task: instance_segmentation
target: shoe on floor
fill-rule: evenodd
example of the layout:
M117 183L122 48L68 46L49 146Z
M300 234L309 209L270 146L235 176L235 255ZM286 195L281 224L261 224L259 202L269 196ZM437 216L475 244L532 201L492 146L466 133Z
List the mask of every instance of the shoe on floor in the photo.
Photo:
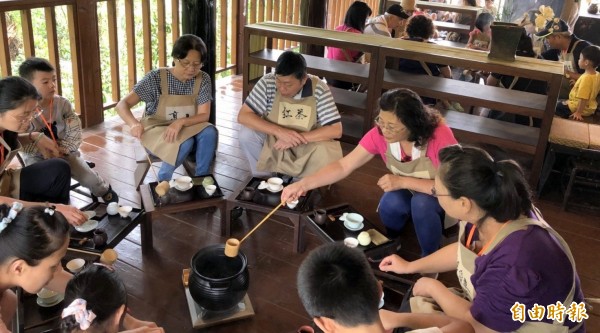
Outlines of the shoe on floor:
M109 186L108 190L105 194L101 196L102 199L105 203L118 202L118 198L119 199L117 194L114 190L113 191L111 186Z

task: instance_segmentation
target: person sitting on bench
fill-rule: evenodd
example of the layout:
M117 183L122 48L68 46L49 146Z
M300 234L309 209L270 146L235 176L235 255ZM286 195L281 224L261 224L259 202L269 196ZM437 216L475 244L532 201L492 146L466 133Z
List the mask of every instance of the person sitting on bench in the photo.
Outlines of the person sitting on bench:
M239 111L238 121L242 126L239 132L240 146L248 161L253 175L258 177L269 176L274 172L296 177L303 177L342 157L341 145L333 139L341 138L342 132L341 118L328 86L316 76L308 75L306 61L301 54L290 51L286 51L278 58L274 73L265 74L254 87Z

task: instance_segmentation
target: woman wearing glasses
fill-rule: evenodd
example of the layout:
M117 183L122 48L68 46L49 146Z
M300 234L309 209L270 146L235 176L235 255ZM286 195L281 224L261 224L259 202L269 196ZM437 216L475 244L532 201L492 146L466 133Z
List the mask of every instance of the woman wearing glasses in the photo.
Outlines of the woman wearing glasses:
M136 84L132 91L115 106L119 115L130 128L131 134L140 140L146 149L163 161L158 176L158 181L170 180L174 171L195 149L196 165L195 175L202 175L210 173L210 166L215 153L217 138L217 129L208 122L212 97L210 76L201 70L203 61L208 53L204 43L199 37L189 34L180 36L175 42L172 51L173 67L156 69L146 74L144 78ZM145 102L145 111L141 120L136 119L130 109L141 101Z
M585 307L579 280L572 255L567 244L543 219L533 206L530 188L521 168L512 160L495 161L484 151L478 148L455 145L441 150L439 167L434 188L441 205L448 214L461 220L459 231L458 241L443 248L431 255L409 263L396 255L383 258L379 268L383 271L390 271L400 274L457 271L458 280L461 285L464 297L460 297L448 289L439 281L424 277L418 280L411 291L418 298L410 300L411 312L425 312L427 303L435 302L446 315L469 322L476 332L585 332L583 317ZM402 322L395 321L392 313L383 312L382 319L386 328L404 326ZM428 301L420 302L418 297L429 297Z
M64 215L71 224L78 225L86 220L87 216L77 209L68 205L69 201L70 181L70 169L68 163L61 159L53 158L59 156L59 152L53 141L42 133L38 132L25 133L30 127L32 119L40 113L38 102L40 97L35 87L27 81L19 77L8 77L0 80L0 204L11 204L17 199L26 206L34 205L35 202L50 202ZM34 142L47 159L37 164L17 169L6 169L23 145Z
M284 188L281 199L287 201L295 200L309 190L336 182L344 178L377 155L381 156L390 172L379 179L377 183L384 193L380 201L378 211L381 219L388 231L388 236L396 237L409 219L412 219L421 248L423 256L435 252L440 245L444 212L440 206L437 198L432 195L433 182L439 162L438 157L439 150L447 146L457 143L449 127L445 125L441 116L438 112L425 106L417 94L407 89L397 89L384 92L379 101L380 112L375 121L376 126L365 135L353 151L341 159L326 166L314 174Z

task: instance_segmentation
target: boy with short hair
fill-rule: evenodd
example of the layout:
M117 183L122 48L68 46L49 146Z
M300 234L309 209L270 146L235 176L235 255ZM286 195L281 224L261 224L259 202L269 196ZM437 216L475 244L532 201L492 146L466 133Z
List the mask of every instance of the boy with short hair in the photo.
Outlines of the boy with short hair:
M382 290L363 252L357 249L349 248L340 243L330 243L313 250L305 259L299 269L297 277L297 286L300 298L308 314L312 317L315 324L324 332L383 333L393 328L398 327L425 328L410 332L435 333L472 333L473 329L468 323L445 315L435 314L396 313L385 310L378 311L379 304L382 294Z
M575 120L583 120L583 116L590 116L594 114L598 106L597 97L600 90L600 73L596 71L596 67L600 64L600 47L592 45L582 50L578 63L579 68L584 69L585 72L578 78L574 86L571 90L567 101L558 101L556 109L556 115L566 119L571 118Z
M90 189L92 195L100 197L106 202L118 202L118 195L105 180L92 170L85 160L80 156L79 148L82 142L81 131L81 123L79 117L74 111L69 101L63 97L56 94L56 70L46 59L38 58L29 58L22 63L19 68L19 75L32 83L43 98L38 102L42 111L41 115L32 120L33 130L45 133L49 138L53 140L64 157L69 163L71 168L71 176L83 186ZM25 164L30 165L43 160L44 158L35 145L26 145L21 153Z

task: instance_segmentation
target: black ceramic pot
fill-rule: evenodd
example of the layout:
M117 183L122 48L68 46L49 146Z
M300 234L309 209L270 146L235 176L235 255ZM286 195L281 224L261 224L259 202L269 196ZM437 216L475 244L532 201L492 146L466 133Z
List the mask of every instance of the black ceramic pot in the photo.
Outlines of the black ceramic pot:
M249 286L249 274L247 268L247 258L240 250L236 257L232 258L225 256L224 252L225 244L218 244L203 248L194 255L191 261L191 265L192 271L189 278L189 290L192 297L198 305L208 310L215 311L220 311L227 310L234 307L244 298Z

